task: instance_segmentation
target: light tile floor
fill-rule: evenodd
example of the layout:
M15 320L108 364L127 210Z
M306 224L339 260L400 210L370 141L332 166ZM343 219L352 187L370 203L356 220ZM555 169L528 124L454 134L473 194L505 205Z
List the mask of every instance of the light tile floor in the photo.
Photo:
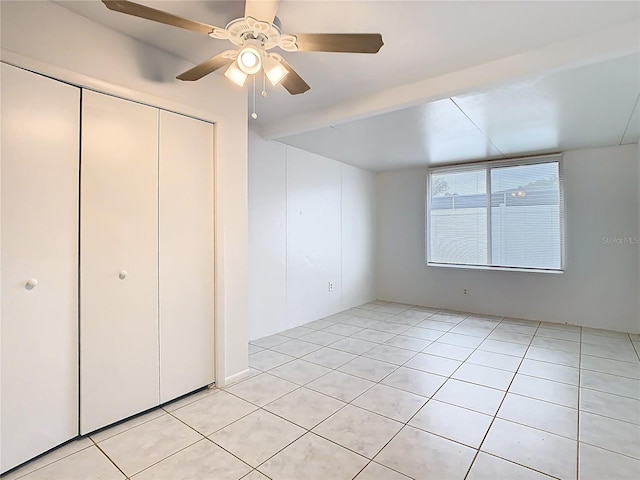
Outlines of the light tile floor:
M64 446L7 475L6 479L214 479L332 480L469 479L640 479L640 336L578 327L459 313L377 301L250 343L251 376L227 388L202 391L139 417Z

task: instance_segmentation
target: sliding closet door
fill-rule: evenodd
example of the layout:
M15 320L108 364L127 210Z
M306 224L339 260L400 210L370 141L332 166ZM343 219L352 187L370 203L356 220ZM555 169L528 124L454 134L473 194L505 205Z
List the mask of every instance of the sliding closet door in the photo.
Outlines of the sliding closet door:
M214 243L213 230L213 124L168 112L160 111L159 209L160 295L160 382L161 402L167 401L213 382L213 247Z
M158 297L158 188L158 109L85 90L83 94L82 125L81 208L81 276L80 280L81 330L81 433L87 433L159 404L158 321L157 317Z
M1 204L1 321L1 350L0 473L9 469L78 435L78 346L77 317L79 128L80 92L77 88L2 63L0 180Z

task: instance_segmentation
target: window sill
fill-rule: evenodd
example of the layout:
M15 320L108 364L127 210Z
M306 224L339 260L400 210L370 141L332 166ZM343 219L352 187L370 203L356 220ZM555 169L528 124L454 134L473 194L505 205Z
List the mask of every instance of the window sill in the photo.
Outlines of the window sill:
M493 271L523 272L530 273L560 274L564 274L564 270L530 268L510 267L476 265L456 264L451 264L427 262L427 267L451 268L456 269L474 270Z

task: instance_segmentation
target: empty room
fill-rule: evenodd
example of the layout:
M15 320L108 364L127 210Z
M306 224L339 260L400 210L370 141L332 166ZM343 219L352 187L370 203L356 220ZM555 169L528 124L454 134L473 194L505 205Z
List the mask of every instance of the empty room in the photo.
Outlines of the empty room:
M636 480L640 475L640 1L214 0L0 0L0 479L5 480L545 480Z

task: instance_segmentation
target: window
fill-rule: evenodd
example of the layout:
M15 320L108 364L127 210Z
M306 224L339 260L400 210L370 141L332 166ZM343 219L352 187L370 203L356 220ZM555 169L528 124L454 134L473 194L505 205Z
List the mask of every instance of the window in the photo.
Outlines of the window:
M560 156L533 159L475 164L470 166L433 168L429 172L428 184L427 239L427 263L431 265L561 271L563 267L563 205Z

